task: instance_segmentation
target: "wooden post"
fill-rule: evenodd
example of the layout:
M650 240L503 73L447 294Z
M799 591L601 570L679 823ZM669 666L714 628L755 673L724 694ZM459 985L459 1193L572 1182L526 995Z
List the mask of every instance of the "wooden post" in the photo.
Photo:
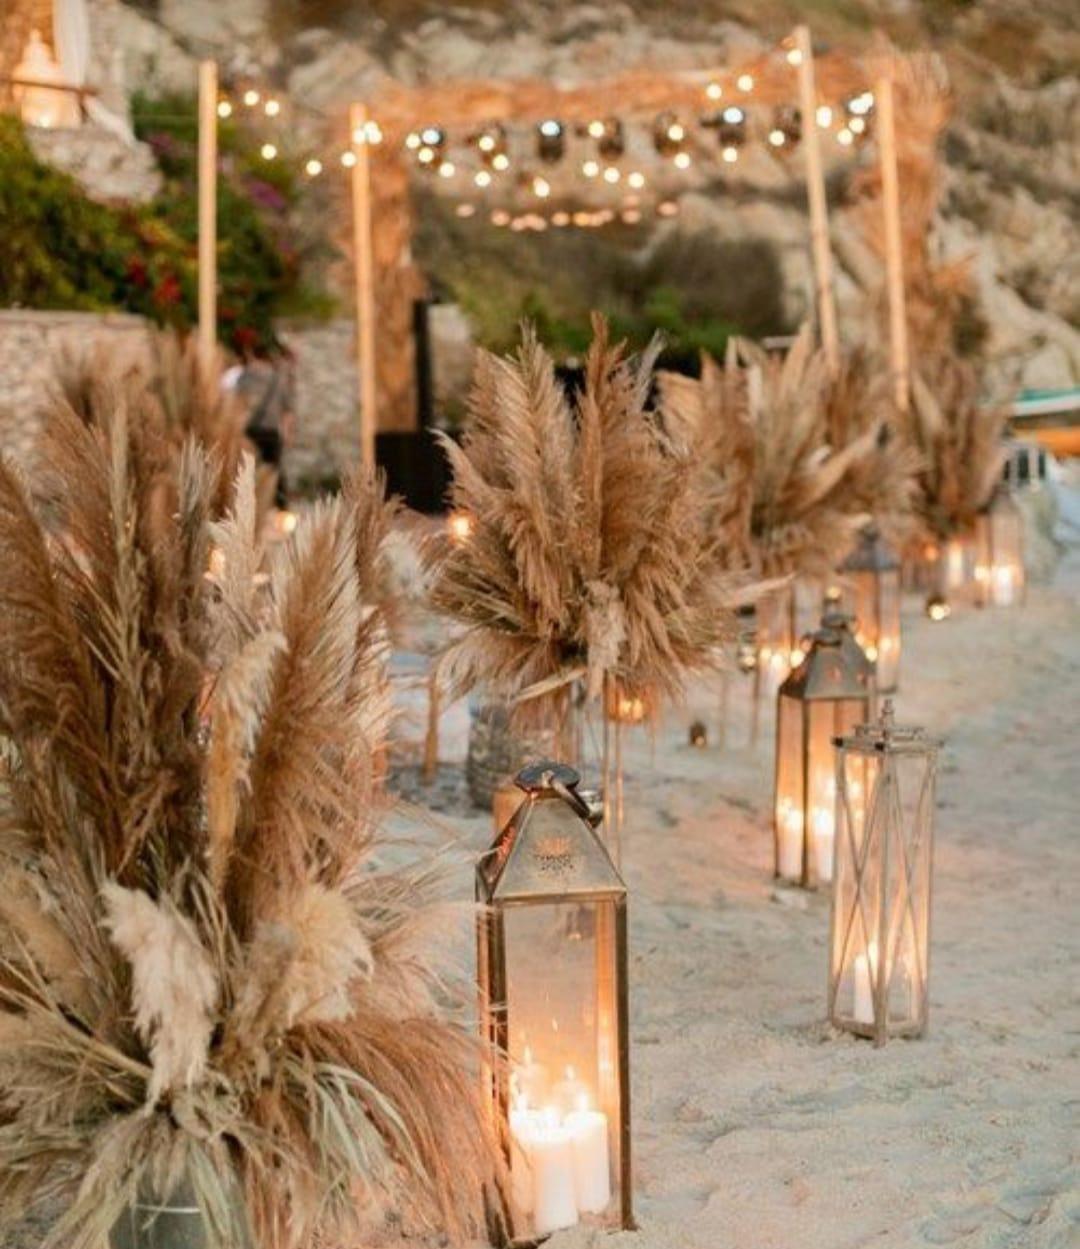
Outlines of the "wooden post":
M909 407L909 356L904 286L903 259L895 123L894 91L892 77L886 74L877 81L875 92L885 240L885 253L889 324L890 362L896 406L902 413Z
M198 340L200 357L206 365L215 358L217 339L217 179L218 69L215 61L205 60L199 64L198 87Z
M369 117L366 106L355 102L350 109L351 149L356 159L352 169L352 190L356 318L356 352L359 375L359 409L362 463L369 471L375 468L375 441L378 395L376 368L376 312L372 223Z
M799 93L809 212L818 322L821 341L829 371L834 376L839 368L839 342L833 288L832 261L828 220L826 192L817 121L817 101L812 46L809 27L804 24L798 26L794 32L795 46L800 54L798 64Z

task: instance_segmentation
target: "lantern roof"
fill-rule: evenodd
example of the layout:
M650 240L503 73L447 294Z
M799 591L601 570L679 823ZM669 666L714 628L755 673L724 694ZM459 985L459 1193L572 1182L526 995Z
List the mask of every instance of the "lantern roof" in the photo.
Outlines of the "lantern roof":
M895 551L881 534L876 525L870 524L862 529L857 544L840 566L841 572L880 572L898 570L900 561Z
M850 735L833 738L835 745L849 751L869 754L896 753L933 755L941 748L942 742L927 735L923 728L914 726L900 726L895 723L893 699L885 699L879 719L875 722L858 725Z
M477 866L477 897L489 903L554 901L603 897L614 899L625 897L626 888L604 845L590 821L590 808L578 790L579 775L566 765L546 761L528 766L517 775L516 783L527 795Z
M847 618L840 612L828 612L824 618L821 627L810 636L810 650L779 688L780 696L803 700L868 699L871 693L874 667L847 627Z

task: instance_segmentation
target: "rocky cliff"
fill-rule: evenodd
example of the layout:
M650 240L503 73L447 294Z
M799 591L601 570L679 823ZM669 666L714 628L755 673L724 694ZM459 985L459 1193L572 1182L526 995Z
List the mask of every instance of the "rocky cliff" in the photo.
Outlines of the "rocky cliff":
M191 88L194 57L214 54L229 73L273 80L292 99L325 116L297 112L296 126L316 142L319 126L341 138L347 102L376 93L390 78L411 84L487 76L584 81L636 66L686 68L738 62L775 43L799 16L808 17L821 44L867 51L881 29L900 47L935 47L948 65L957 101L944 146L946 172L935 242L943 257L968 256L986 330L987 374L1003 385L1064 386L1080 381L1080 123L1080 10L1068 0L842 0L804 5L778 0L667 0L624 0L604 5L553 0L466 0L454 6L418 0L376 0L366 5L320 0L159 0L126 6L117 0L91 0L102 70L127 88ZM687 179L678 221L661 222L657 231L706 229L727 240L769 239L778 250L786 315L793 321L807 310L809 283L806 224L797 174L765 148L741 161L737 188L702 177ZM848 334L857 334L864 315L862 293L880 279L872 259L849 218L838 210L832 220L840 309Z

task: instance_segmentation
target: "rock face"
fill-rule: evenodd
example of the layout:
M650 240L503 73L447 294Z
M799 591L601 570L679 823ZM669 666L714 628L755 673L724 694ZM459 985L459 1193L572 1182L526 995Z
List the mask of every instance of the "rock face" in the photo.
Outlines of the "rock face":
M37 158L70 174L96 199L143 203L153 199L161 187L162 176L150 147L141 143L129 144L111 132L93 125L85 125L77 129L50 129L28 128L27 134Z

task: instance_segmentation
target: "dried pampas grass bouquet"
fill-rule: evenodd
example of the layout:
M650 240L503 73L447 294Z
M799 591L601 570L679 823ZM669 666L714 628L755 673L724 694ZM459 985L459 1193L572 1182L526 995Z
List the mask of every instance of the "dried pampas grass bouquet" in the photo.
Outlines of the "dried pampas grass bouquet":
M376 482L356 478L340 498L315 506L261 574L252 461L243 460L227 511L214 520L219 474L194 439L174 458L118 404L89 421L55 403L42 450L49 481L28 480L0 461L0 739L0 1242L39 1203L59 1212L44 1249L102 1249L121 1222L175 1200L197 1208L207 1246L297 1249L345 1236L392 1208L412 1222L464 1235L479 1226L482 1188L495 1154L478 1104L473 1037L449 1017L452 983L430 957L432 865L389 871L378 864L378 755L386 720L385 625L363 590L387 515Z
M733 609L741 597L743 578L724 571L722 544L708 525L706 483L696 456L662 424L649 405L655 349L636 360L610 341L605 323L596 317L582 389L570 397L556 376L553 362L527 328L517 355L508 359L480 354L463 443L445 442L454 471L452 506L471 518L467 538L436 551L432 604L461 627L444 660L456 693L478 689L514 705L520 718L551 722L551 709L565 704L572 686L597 699L607 683L650 704L680 692L688 673L720 664L723 645L735 635Z

